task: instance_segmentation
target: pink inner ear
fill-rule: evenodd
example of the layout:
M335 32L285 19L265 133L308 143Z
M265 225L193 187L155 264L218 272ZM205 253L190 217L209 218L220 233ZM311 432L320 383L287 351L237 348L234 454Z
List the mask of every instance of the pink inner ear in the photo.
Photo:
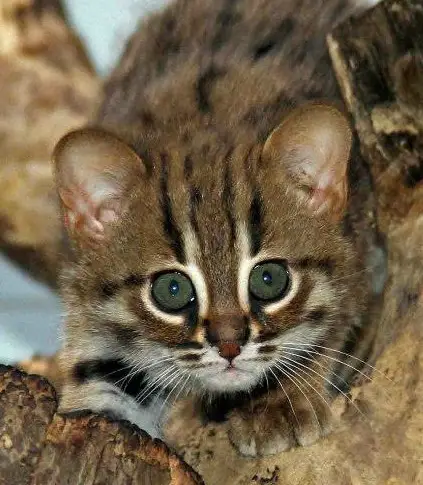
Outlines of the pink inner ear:
M104 239L104 226L96 217L96 210L89 197L81 187L75 185L70 189L59 188L59 194L64 205L65 219L65 223L70 233L79 237L82 236L86 239L92 242L98 242Z
M141 179L144 173L144 166L138 155L127 145L123 141L111 134L96 128L86 128L66 134L57 145L53 155L55 166L58 190L63 206L63 210L71 238L82 244L97 243L107 237L109 228L123 213L129 203L129 191L134 184L134 180Z
M320 134L321 136L314 136L314 146L306 144L300 145L290 152L288 165L289 171L308 187L310 199L308 201L308 205L313 212L320 213L327 212L331 219L338 219L345 207L347 196L347 179L346 174L347 162L347 158L340 156L336 146L331 146L332 141L329 137L325 142L325 137Z
M299 107L289 115L285 119L271 134L265 144L263 153L272 159L279 161L297 183L299 192L310 208L317 213L326 212L331 219L339 219L345 207L347 192L347 177L346 173L351 143L351 131L346 118L339 110L329 105L311 103Z
M342 180L336 184L336 180L327 184L322 187L317 186L312 191L312 195L309 204L310 208L317 213L327 212L332 219L337 219L342 213L345 208L345 204L347 199L347 184L345 179L340 179Z

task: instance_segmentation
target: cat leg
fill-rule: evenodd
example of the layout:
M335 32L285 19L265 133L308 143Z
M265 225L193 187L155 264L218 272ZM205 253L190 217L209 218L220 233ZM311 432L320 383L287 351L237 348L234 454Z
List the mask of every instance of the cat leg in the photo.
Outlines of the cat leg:
M64 415L89 411L107 416L115 420L126 420L137 426L145 431L153 437L160 437L160 432L157 413L154 413L154 409L159 409L162 405L153 400L155 406L141 406L130 396L126 394L116 387L107 382L99 380L92 380L82 384L67 384L63 387L59 405L59 413Z
M314 392L303 383L301 383L302 391L287 387L285 395L282 391L274 391L255 400L253 399L246 407L232 411L229 417L229 439L242 455L249 456L263 456L275 454L289 449L296 446L309 446L330 432L331 426L331 412L329 406L329 397L323 386Z

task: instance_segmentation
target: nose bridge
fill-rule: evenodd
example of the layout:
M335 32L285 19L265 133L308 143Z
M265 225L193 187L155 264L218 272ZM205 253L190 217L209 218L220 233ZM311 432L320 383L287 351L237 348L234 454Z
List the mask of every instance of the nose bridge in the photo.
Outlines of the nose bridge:
M205 321L205 328L207 340L212 344L217 344L225 342L232 342L241 345L245 344L248 339L249 333L249 324L248 319L246 316L239 314L218 314L212 315L209 319Z

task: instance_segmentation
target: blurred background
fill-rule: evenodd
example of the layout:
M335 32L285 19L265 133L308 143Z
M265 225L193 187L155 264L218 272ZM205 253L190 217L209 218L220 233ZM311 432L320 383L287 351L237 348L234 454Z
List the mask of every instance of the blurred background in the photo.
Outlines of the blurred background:
M33 281L13 267L10 263L0 256L0 363L12 363L29 357L36 353L50 354L57 350L62 323L62 311L59 299L43 286ZM164 5L168 0L63 0L71 21L83 40L90 56L100 75L106 76L119 56L127 38L134 29L140 18Z

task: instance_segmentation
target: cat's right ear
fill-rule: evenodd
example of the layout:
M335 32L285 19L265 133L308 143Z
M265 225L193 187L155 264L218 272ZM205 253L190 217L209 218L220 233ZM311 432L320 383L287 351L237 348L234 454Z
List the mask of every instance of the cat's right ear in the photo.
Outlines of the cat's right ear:
M56 146L53 155L54 168L57 188L62 207L64 221L71 239L83 246L96 246L106 238L108 227L120 217L128 207L130 190L145 173L145 167L141 159L131 148L118 138L111 134L95 128L86 128L66 134Z
M339 220L345 210L347 198L347 169L352 139L352 133L346 118L338 109L331 105L313 103L309 103L299 107L289 114L283 122L271 133L264 146L263 157L276 163L276 167L282 168L296 183L298 195L305 201L310 211L316 214L324 214L332 220Z

